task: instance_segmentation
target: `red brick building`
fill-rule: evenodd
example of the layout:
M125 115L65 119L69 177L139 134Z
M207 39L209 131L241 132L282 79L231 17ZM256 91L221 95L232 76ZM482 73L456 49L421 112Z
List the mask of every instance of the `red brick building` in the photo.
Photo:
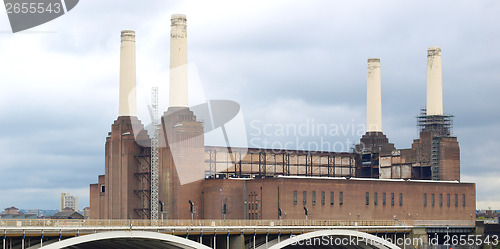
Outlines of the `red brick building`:
M451 116L441 114L442 100L430 101L433 112L428 115L425 111L417 118L420 135L409 149L396 149L382 132L381 125L380 81L380 59L368 59L368 104L367 131L353 152L334 152L215 147L204 145L204 134L207 123L203 123L187 105L187 70L171 69L171 105L161 118L159 135L158 198L161 215L170 219L293 219L338 220L473 220L475 211L475 183L460 183L460 152L457 138L452 135ZM90 185L90 219L151 219L151 139L135 112L135 92L126 89L135 89L135 34L132 30L122 32L119 116L112 126L105 143L105 174L98 177L98 183ZM183 66L187 61L185 15L173 15L172 20L171 49L171 62ZM440 48L430 48L428 54L429 61L436 60L428 70L440 70ZM432 90L441 81L435 74L430 74Z

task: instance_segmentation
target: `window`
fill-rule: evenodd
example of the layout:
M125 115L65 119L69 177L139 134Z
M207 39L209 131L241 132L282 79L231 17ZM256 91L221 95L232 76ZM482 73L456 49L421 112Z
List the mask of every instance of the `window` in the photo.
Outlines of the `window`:
M314 191L312 191L312 205L315 205L316 203L316 192Z
M394 193L391 193L391 206L394 206L395 205L394 200L395 196L394 198Z
M343 192L340 192L339 195L339 205L343 205Z
M399 193L399 206L403 206L403 194L401 193Z
M374 205L378 205L378 195L376 191L374 194Z
M440 207L444 206L443 205L443 196L441 193L439 197L440 200L439 201Z
M323 190L321 193L321 205L325 205L325 193Z
M383 196L383 206L386 206L386 194L384 191Z
M369 205L369 192L366 192L366 205Z
M466 205L466 201L465 194L463 194L462 197L462 206L465 207Z
M307 192L305 191L303 191L303 204L304 206L307 202L307 197L306 199L307 195Z
M436 206L435 205L435 194L432 194L432 207Z
M105 185L101 185L101 192L104 193L105 191Z
M424 207L427 207L427 194L424 193Z
M455 207L458 207L458 194L455 194Z
M334 192L330 192L330 205L334 205Z
M293 204L296 205L297 203L297 191L294 191L293 194Z
M447 207L450 207L450 194L447 194Z

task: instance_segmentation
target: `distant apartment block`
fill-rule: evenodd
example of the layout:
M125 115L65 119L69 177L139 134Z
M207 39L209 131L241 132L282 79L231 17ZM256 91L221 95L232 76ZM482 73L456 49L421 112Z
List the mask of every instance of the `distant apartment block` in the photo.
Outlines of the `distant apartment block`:
M61 193L60 206L60 211L64 210L66 208L70 208L74 210L74 211L78 211L78 197L70 195L70 193Z

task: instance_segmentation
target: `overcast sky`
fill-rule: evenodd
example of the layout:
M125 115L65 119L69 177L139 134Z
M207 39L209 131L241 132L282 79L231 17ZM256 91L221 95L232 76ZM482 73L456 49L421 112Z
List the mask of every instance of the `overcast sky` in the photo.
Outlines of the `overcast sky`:
M163 112L168 101L169 38L171 14L182 13L187 15L190 73L190 86L209 99L228 99L240 103L246 123L250 146L263 146L266 138L276 146L291 141L299 148L302 142L319 143L323 141L345 143L358 141L363 131L358 128L365 123L366 75L368 58L381 58L382 83L383 131L398 148L409 148L417 133L415 117L426 102L426 59L428 46L442 47L444 112L455 115L454 130L461 147L461 180L477 183L477 209L500 209L500 167L497 153L500 148L500 38L500 2L496 1L242 1L110 1L82 0L75 8L60 18L24 32L12 34L4 7L0 11L0 146L0 209L11 206L26 209L58 209L60 192L69 192L78 196L81 208L89 205L89 184L97 182L97 176L104 173L104 148L105 138L118 114L120 30L131 29L136 31L139 118L148 125L147 104L151 86L159 86ZM313 127L321 124L355 130L332 135L312 133L297 140L291 133L279 133L280 126L289 125ZM190 104L202 103L205 99L199 94L190 99ZM265 128L271 136L259 134ZM347 145L335 151L349 150Z

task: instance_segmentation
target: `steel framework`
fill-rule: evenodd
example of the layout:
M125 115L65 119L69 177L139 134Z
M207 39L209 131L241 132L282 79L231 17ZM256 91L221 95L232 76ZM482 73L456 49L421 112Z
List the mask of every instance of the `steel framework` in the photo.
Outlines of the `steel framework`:
M158 220L159 191L159 148L159 131L160 131L158 123L158 87L153 87L151 94L151 116L154 133L151 142L151 220Z

